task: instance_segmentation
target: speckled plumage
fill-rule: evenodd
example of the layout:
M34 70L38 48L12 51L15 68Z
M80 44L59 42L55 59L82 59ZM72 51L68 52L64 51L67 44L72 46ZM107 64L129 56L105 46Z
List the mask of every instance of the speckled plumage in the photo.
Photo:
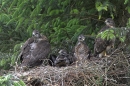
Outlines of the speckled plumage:
M104 55L106 52L107 51L114 45L115 39L111 40L101 39L103 38L99 37L95 39L94 50L94 56L100 55L97 57L101 57L104 56ZM115 26L115 24L113 20L114 19L108 18L105 20L105 24L107 24L98 32L100 33L110 28L114 28Z
M75 50L74 54L78 61L79 60L80 61L84 59L84 60L90 57L90 52L89 48L84 41L85 41L85 39L84 35L79 35L77 44L76 44L75 48L74 52Z
M59 67L68 66L70 63L70 61L68 57L67 51L63 49L62 48L59 52L59 54L56 59L54 63L55 65L55 66Z
M45 59L48 55L50 51L50 44L46 37L47 36L41 35L40 34L38 30L34 30L32 34L33 34L33 37L29 38L24 44L22 47L21 51L19 55L21 63L21 66L26 66L31 67L36 66L41 64L43 59Z

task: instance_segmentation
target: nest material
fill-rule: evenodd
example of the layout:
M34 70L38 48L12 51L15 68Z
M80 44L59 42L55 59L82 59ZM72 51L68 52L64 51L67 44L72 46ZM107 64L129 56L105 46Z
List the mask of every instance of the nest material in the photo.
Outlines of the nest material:
M130 77L130 59L130 54L126 53L124 54L120 49L116 49L110 56L110 57L99 58L95 59L93 57L88 61L77 63L71 66L64 67L58 68L60 67L42 66L44 65L34 68L30 69L26 71L16 70L18 71L11 71L14 76L16 76L24 81L27 85L28 86L130 86L130 81L129 83Z

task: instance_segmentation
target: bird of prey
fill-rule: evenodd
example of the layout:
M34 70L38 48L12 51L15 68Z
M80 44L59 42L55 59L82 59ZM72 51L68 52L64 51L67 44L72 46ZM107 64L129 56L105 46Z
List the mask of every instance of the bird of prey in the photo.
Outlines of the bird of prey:
M21 66L29 67L33 67L41 64L43 59L45 59L48 55L50 51L50 44L46 36L40 34L38 30L34 30L32 34L32 37L27 40L22 47L21 51L19 55L21 63Z
M82 61L88 59L90 59L90 52L89 48L85 42L85 36L82 34L78 36L78 41L76 45L75 44L74 55L76 57L78 61Z
M95 39L94 50L94 56L97 56L97 54L99 58L100 56L100 58L104 56L108 56L106 55L106 51L110 50L110 48L114 46L115 39L109 40L103 39L100 37L99 37ZM105 20L105 24L107 24L98 32L101 33L104 31L109 29L110 28L114 28L115 27L115 23L113 19L112 18L108 18Z
M56 59L54 63L56 65L54 66L61 67L68 66L70 63L70 61L68 57L67 51L64 49L62 49L58 52L59 54Z

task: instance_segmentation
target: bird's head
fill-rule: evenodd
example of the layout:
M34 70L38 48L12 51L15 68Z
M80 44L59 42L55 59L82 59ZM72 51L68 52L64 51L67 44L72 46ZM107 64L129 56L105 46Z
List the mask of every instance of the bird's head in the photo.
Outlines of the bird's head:
M111 28L115 27L115 23L113 19L112 18L108 18L105 20L105 24Z
M36 37L37 38L41 37L39 31L38 30L34 30L32 34L32 36Z
M66 56L67 55L67 51L65 49L61 49L58 53L63 56Z
M78 36L78 41L83 42L85 40L85 36L81 34L81 35Z

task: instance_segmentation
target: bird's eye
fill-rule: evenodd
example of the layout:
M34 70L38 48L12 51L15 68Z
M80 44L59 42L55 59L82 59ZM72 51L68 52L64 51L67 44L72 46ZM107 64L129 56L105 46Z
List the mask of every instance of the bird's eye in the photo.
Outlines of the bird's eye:
M40 33L35 33L38 34Z
M65 56L63 53L62 56Z
M82 37L79 37L79 39L82 39Z
M110 23L110 21L106 21L109 23Z

